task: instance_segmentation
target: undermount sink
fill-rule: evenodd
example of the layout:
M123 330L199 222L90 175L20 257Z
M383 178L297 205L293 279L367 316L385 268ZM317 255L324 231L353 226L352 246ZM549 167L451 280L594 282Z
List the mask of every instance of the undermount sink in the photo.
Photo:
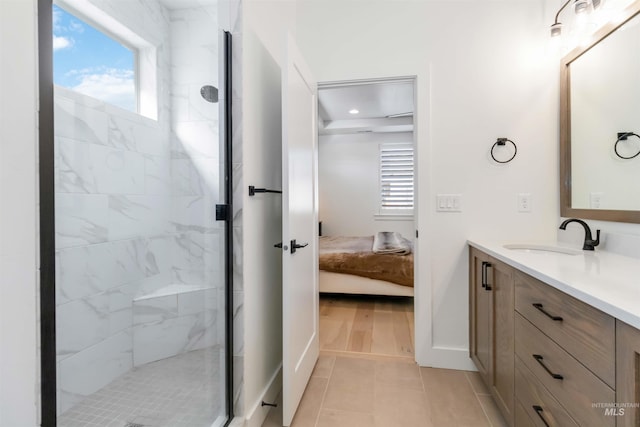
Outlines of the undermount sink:
M502 246L510 250L523 252L536 253L549 253L569 255L578 255L582 254L582 251L574 249L556 246L535 244L507 244Z

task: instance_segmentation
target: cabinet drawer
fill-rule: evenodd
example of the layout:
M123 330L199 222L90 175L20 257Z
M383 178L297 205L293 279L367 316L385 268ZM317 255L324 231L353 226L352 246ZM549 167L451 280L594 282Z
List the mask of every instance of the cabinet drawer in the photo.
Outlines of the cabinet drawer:
M540 383L516 355L515 372L516 399L522 407L532 422L533 425L541 427L578 427L578 425L561 406L558 402ZM524 415L521 413L519 419L522 420ZM518 427L522 424L516 423L516 427Z
M541 332L519 314L516 314L515 325L516 347L516 354L520 359L546 388L560 403L580 426L591 427L615 427L615 417L605 416L601 409L592 407L595 402L615 402L615 392L568 353Z
M517 311L554 341L588 368L611 387L615 389L615 319L608 315L525 274L516 271L515 278L515 306Z
M515 427L536 427L536 424L529 417L529 416L521 403L516 399L515 406Z

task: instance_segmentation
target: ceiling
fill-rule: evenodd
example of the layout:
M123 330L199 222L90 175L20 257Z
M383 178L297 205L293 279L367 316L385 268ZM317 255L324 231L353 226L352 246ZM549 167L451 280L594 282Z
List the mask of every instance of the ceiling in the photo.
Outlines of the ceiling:
M326 121L355 119L382 118L392 115L414 112L414 105L413 98L414 94L413 81L399 81L397 82L390 82L323 88L318 91L320 117ZM359 114L350 114L348 110L355 109L360 110Z
M217 0L159 0L160 3L168 9L179 9L192 8L204 6L209 6L217 4Z
M318 92L320 124L319 129L321 135L334 134L344 134L370 132L409 132L413 130L414 94L414 81L396 81L326 87L319 88ZM357 114L349 113L353 109L359 110Z

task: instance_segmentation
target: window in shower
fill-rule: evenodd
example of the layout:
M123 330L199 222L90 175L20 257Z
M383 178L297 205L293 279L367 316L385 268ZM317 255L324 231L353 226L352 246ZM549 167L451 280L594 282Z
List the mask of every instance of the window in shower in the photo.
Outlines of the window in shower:
M53 12L54 83L58 85L133 112L138 112L137 77L137 50L118 41L116 37L100 30L79 17L54 4Z

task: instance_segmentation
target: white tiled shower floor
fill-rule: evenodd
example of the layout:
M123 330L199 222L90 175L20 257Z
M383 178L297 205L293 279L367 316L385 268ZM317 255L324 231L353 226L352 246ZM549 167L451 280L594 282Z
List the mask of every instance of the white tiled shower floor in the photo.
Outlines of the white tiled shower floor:
M224 406L223 392L224 388L224 373L220 368L220 350L208 348L189 352L138 367L123 375L67 411L58 418L58 427L125 427L127 423L152 427L211 427L219 416L223 416Z

